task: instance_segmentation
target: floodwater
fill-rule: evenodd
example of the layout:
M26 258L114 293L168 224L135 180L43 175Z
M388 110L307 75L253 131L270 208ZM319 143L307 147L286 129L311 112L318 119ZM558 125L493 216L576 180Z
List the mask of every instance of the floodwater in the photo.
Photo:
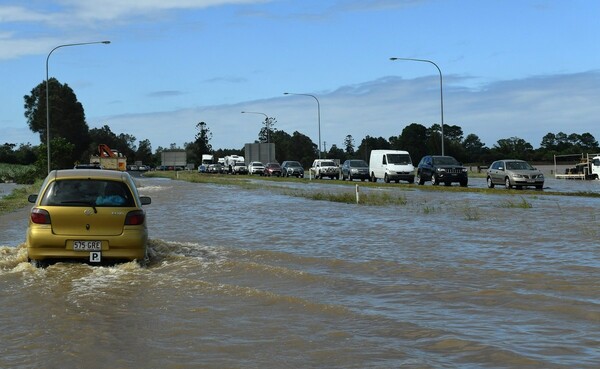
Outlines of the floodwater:
M437 192L391 185L369 191L386 191L407 201L397 206L359 206L288 196L280 186L255 189L140 178L140 192L154 199L147 209L153 259L145 269L132 263L109 267L62 263L36 270L27 262L23 244L28 208L0 216L0 368L492 368L597 368L600 362L600 199L583 197L506 194L503 188L496 194ZM354 188L307 181L294 187L307 191L350 191ZM583 186L564 182L552 186Z

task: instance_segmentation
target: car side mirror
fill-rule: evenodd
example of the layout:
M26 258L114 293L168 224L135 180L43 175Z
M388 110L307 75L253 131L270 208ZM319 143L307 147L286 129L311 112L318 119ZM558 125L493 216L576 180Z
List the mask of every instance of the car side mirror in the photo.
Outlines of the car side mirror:
M503 171L505 169L502 167L498 167L498 171L499 170Z
M32 194L28 196L28 202L31 203L35 203L37 201L38 195L39 194Z
M140 196L141 204L143 205L147 205L151 204L151 198L147 196Z

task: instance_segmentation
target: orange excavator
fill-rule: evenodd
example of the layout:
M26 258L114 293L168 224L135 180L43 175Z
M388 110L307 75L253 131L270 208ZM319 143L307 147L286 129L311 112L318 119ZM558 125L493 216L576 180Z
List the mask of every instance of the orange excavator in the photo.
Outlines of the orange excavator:
M102 168L107 169L126 171L126 163L127 159L115 149L111 149L108 145L104 144L98 144L98 150L99 156L92 155L90 159L90 163L95 164L99 164Z

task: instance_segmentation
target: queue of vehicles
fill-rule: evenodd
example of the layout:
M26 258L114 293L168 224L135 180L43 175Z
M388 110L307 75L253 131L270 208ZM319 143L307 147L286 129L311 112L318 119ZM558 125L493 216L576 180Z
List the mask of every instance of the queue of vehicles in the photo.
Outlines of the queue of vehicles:
M356 180L376 182L381 178L385 183L405 181L410 184L415 183L422 186L426 181L434 185L443 184L447 186L457 183L462 187L468 186L468 169L450 155L425 155L419 162L417 166L413 166L411 156L407 151L399 150L371 150L369 162L358 159L350 159L340 164L336 159L315 159L309 169L310 178L321 179L328 178L334 180ZM544 184L544 174L523 160L513 159L504 159L493 162L486 173L486 183L489 188L493 188L497 185L503 185L506 189L533 187L537 189L542 189ZM305 178L304 167L297 161L284 161L280 166L277 162L264 164L256 161L250 162L242 171L236 170L236 166L242 167L241 161L244 157L237 157L238 162L230 169L217 163L209 165L207 170L199 169L200 172L242 174ZM225 159L226 163L232 159Z

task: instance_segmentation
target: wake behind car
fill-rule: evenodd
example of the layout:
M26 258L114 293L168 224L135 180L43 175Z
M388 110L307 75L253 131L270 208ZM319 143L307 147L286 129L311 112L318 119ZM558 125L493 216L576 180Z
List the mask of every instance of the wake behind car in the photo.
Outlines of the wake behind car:
M448 186L457 181L461 186L466 187L468 183L468 170L452 156L444 156L428 155L423 157L418 165L417 170L416 180L419 185L423 185L425 181L431 181L432 185L436 185L443 183Z
M529 186L534 187L537 189L542 189L544 184L544 176L541 171L533 167L525 161L513 159L508 159L504 160L499 160L492 163L487 172L486 180L488 188L494 188L495 185L503 185L508 189L514 187L518 189Z
M31 195L27 198L35 206L31 209L26 239L28 260L38 267L52 261L70 259L94 263L107 261L112 262L136 260L143 264L147 257L147 242L148 236L145 212L141 206L151 204L151 198L144 196L140 196L133 180L128 173L110 170L97 170L76 169L72 170L55 170L48 174L41 187L39 194Z

